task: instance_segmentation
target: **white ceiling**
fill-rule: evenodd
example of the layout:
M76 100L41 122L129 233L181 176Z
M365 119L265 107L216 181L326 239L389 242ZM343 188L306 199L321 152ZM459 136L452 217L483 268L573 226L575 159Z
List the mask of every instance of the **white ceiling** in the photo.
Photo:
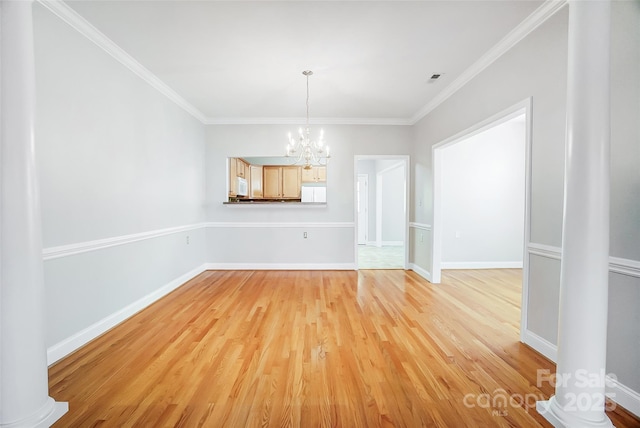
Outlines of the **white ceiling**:
M299 118L305 115L306 80L301 71L308 69L315 73L310 79L310 116L331 119L408 120L541 5L542 1L509 0L441 1L142 1L95 1L67 1L68 5L198 110L210 121L220 122L258 118ZM436 83L428 80L433 73L443 73Z

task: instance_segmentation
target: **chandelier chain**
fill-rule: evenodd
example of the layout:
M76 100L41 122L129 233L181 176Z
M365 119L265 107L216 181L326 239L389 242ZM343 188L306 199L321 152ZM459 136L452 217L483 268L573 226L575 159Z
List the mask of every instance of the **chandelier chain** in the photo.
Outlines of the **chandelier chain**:
M306 78L306 89L307 93L306 100L306 121L307 129L308 131L309 125L309 76L307 73Z

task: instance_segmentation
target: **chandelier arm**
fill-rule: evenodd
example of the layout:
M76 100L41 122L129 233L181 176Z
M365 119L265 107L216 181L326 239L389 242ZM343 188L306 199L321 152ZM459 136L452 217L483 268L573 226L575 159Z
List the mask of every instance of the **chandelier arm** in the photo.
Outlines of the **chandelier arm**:
M299 132L299 136L295 141L289 133L289 143L287 146L287 157L297 157L296 163L304 163L305 169L310 168L312 164L317 165L326 165L329 157L329 147L324 145L323 136L323 131L320 132L319 140L312 139L310 135L309 94L309 76L313 74L311 70L307 70L302 73L306 78L306 126L304 130L300 127Z

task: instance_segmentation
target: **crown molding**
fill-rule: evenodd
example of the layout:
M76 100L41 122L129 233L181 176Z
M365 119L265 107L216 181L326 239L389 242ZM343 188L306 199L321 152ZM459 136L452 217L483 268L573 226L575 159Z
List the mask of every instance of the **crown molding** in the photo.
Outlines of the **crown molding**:
M467 69L408 120L409 125L413 125L423 118L460 89L518 43L542 24L567 4L567 0L546 0L543 4L530 15Z
M81 34L91 41L150 85L187 112L204 124L211 125L298 125L306 122L306 118L288 117L275 117L231 118L208 117L176 92L119 46L80 15L62 0L36 0L41 4ZM398 125L403 126L410 125L409 120L405 118L337 118L313 118L310 123L316 125Z
M292 117L266 117L238 118L208 117L176 92L80 15L62 0L36 0L41 4L77 31L95 44L177 105L202 123L208 125L298 125L306 122L306 118ZM316 118L310 120L310 124L319 125L368 125L409 126L415 124L461 88L564 6L568 0L546 0L543 4L477 61L473 64L422 108L410 118L340 118L336 117Z
M208 125L300 125L306 123L306 117L264 117L242 118L229 118L209 117L203 122ZM316 117L309 120L310 125L365 125L406 126L411 125L410 120L405 118L346 118L330 117L320 118Z
M172 101L202 123L206 123L206 118L200 111L167 85L161 80L105 35L75 11L62 0L38 0L38 2L96 45L102 49L116 60L125 66L155 89Z

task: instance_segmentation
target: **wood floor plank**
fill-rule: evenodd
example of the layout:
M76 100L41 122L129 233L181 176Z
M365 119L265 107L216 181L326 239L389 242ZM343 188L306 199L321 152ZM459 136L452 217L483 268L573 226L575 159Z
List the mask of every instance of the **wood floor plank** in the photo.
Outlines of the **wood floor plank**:
M49 369L50 393L56 400L69 402L70 410L56 423L56 427L318 427L546 427L550 426L535 410L535 399L547 399L554 389L548 384L536 386L536 369L555 370L551 362L519 342L521 270L506 270L444 271L442 284L432 285L414 273L399 270L361 271L207 271L59 362ZM639 427L640 421L619 407L609 414L617 427ZM513 398L523 397L520 403L501 402Z

